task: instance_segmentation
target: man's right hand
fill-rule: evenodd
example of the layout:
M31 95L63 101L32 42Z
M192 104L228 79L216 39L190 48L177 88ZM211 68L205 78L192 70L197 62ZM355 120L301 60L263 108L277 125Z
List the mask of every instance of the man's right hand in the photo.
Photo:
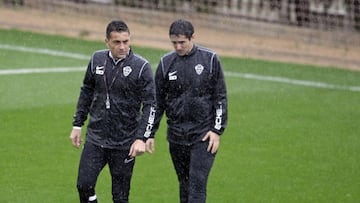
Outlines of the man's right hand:
M73 128L70 135L70 138L72 142L72 145L77 148L79 148L81 143L81 129L75 128Z
M146 152L150 153L150 154L154 153L155 149L155 139L153 138L149 138L146 142Z

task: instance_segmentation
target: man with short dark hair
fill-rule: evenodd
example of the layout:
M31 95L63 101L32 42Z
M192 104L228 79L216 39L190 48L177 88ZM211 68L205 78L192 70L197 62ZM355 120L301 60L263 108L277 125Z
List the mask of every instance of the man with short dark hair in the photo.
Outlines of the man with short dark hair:
M98 175L107 163L112 179L112 194L114 203L128 203L128 198L135 157L145 152L145 143L151 135L155 109L155 89L152 71L149 63L144 59L134 53L130 48L130 32L128 26L122 21L112 21L107 25L105 43L109 49L97 51L93 54L87 68L81 89L76 111L73 122L73 127L70 137L73 145L78 148L81 143L81 129L89 114L90 118L88 123L85 142L80 161L77 185L81 203L97 202L95 187Z
M167 131L167 139L169 143L169 148L174 167L178 178L180 190L180 203L206 203L206 189L208 177L216 155L220 142L220 135L223 134L227 121L227 97L224 77L220 61L215 52L197 45L193 42L194 38L194 29L192 24L188 21L180 19L173 22L170 27L169 32L169 36L174 48L172 52L165 54L161 59L155 74L155 79L157 107L153 131L156 131L164 112L166 112L168 128ZM147 144L146 149L149 152L154 151L154 147Z

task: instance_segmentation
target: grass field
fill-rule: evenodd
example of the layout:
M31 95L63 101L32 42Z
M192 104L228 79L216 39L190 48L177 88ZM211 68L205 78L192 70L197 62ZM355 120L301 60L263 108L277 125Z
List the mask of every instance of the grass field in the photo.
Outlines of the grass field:
M222 138L219 152L209 179L208 188L208 203L242 203L271 202L275 203L338 202L360 202L360 73L336 68L299 65L235 58L221 57L226 75L229 103L229 119L228 128ZM46 203L53 202L66 203L79 202L76 187L77 168L81 151L72 147L69 138L72 119L85 68L91 54L94 50L106 48L102 42L93 42L56 36L51 36L13 30L0 30L0 138L1 142L0 171L0 203ZM178 203L178 194L177 181L168 152L165 137L165 124L157 134L157 150L155 154L139 157L135 166L130 199L132 203ZM111 202L111 187L108 168L101 173L96 187L99 202ZM136 47L132 47L135 51L148 59L155 68L160 57L166 51Z

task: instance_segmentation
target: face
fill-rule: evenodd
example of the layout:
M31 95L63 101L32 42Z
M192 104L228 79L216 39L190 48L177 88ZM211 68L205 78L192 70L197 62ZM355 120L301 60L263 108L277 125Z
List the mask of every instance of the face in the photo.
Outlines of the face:
M115 59L118 59L125 58L130 48L130 36L128 32L118 32L114 31L110 33L110 38L106 38L105 41L105 42L110 50L112 55Z
M192 50L193 46L193 40L192 42L193 37L192 36L189 40L186 36L182 35L170 35L170 40L172 43L174 48L178 55L183 56L187 54Z

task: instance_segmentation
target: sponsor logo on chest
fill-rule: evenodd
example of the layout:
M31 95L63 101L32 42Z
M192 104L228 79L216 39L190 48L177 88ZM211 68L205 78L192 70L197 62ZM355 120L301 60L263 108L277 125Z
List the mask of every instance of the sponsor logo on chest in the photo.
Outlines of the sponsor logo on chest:
M97 75L103 75L104 73L104 66L97 66L95 71Z
M177 80L177 74L176 76L177 71L172 71L174 72L169 72L168 74L169 80Z

